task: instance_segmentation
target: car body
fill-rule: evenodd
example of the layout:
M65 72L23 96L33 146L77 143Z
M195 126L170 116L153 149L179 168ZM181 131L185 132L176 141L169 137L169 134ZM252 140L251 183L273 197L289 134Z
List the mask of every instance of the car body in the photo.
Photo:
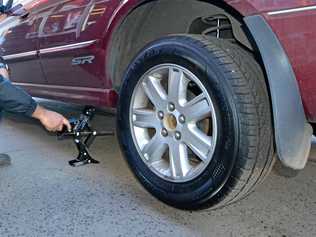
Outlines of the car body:
M228 0L218 1L178 0L160 0L156 1L142 0L29 0L21 1L28 13L27 17L3 16L0 23L0 51L12 69L11 79L14 83L30 92L33 96L107 108L116 108L125 72L129 64L141 49L150 42L168 35L189 33L194 34L208 34L212 36L233 38L244 48L253 53L260 63L266 75L273 111L275 144L277 153L284 165L294 169L301 169L305 166L310 148L312 132L311 126L316 122L316 77L316 47L313 43L316 33L316 0L265 1L259 0Z
M112 43L112 35L127 15L143 1L120 1L116 0L108 1L42 1L27 1L25 6L31 14L27 19L21 19L9 16L1 21L2 41L2 53L7 59L13 70L12 80L29 90L35 96L56 99L100 106L115 107L117 98L114 80L106 70L106 66L109 60L107 56ZM301 1L297 0L285 1L232 1L226 0L227 4L244 16L259 14L265 18L279 38L289 57L299 84L306 115L309 121L316 122L316 109L314 105L316 101L316 81L315 77L316 49L313 45L313 39L316 33L313 26L316 16L314 1ZM80 65L76 67L71 66L73 59L82 55L92 55L96 57L93 64L88 65ZM54 26L64 23L68 17L76 18L73 29L61 29L57 32L52 33ZM302 11L287 11L287 9L298 9L303 7ZM82 44L77 47L73 44Z

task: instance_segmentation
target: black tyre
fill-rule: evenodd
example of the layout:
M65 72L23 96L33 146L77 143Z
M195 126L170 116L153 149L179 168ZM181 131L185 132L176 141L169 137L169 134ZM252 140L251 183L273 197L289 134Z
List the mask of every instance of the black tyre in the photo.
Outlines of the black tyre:
M124 155L134 174L147 190L163 202L181 209L197 209L211 207L220 207L236 201L246 196L267 176L273 164L273 137L270 104L263 71L253 56L236 45L219 39L196 35L177 35L163 38L152 43L144 48L128 67L121 89L117 117L117 134Z

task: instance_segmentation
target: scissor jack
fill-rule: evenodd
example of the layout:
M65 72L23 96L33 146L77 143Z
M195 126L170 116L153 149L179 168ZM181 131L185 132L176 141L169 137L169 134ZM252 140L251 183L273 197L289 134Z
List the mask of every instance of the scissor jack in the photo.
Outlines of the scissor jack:
M89 148L95 140L96 137L103 136L110 136L114 135L114 131L102 131L100 132L92 128L91 124L91 120L92 120L95 114L95 107L86 107L83 111L78 120L73 118L69 120L72 128L71 131L67 131L66 127L61 133L60 131L57 135L59 140L63 140L68 138L72 138L77 148L79 153L76 159L69 161L69 165L76 167L88 164L96 164L100 162L92 158L89 151Z

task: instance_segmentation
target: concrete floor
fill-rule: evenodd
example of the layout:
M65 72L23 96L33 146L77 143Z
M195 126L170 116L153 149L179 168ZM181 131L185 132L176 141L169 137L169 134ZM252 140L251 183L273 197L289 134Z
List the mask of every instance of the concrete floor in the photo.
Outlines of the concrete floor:
M12 166L0 168L0 236L62 236L156 236L301 236L316 236L316 163L310 162L304 171L294 178L288 179L279 176L273 173L257 191L246 199L236 204L217 211L190 212L177 210L163 204L151 196L139 185L130 172L119 151L115 137L101 138L97 140L92 150L95 158L101 161L101 165L94 165L77 168L68 167L67 161L75 156L75 150L71 141L57 141L56 137L48 135L45 131L32 120L6 115L0 126L0 151L11 155L13 162ZM45 101L45 105L67 114L67 116L78 114L80 107L59 104ZM98 127L114 129L114 118L110 116L97 116L96 123Z

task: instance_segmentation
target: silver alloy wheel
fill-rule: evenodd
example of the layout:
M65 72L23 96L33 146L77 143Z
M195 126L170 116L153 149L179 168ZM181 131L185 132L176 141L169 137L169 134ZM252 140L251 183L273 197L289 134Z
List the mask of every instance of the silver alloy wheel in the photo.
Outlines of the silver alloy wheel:
M192 180L202 173L208 165L212 159L215 148L217 137L217 124L214 106L210 96L206 89L198 78L190 71L178 65L172 64L162 64L152 68L147 72L143 76L135 87L132 97L130 109L130 126L134 142L140 155L147 166L158 176L168 181L175 182L184 182Z

